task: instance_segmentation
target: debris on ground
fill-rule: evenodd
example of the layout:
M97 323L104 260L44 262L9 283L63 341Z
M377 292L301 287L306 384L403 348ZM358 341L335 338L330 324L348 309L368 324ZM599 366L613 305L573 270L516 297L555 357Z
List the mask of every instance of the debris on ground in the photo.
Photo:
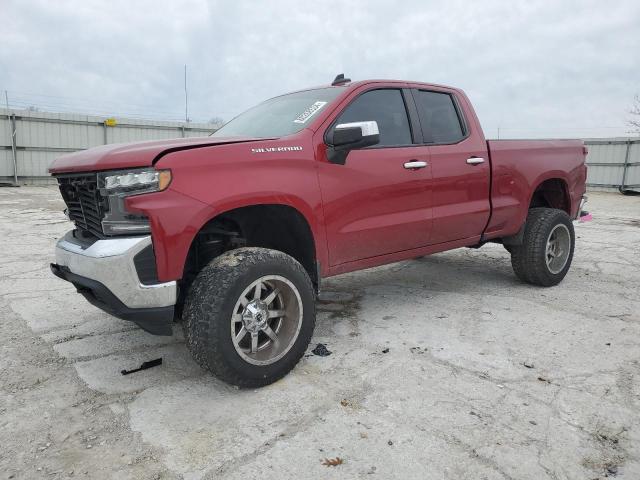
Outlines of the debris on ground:
M523 361L523 366L527 368L532 369L534 368L534 364L533 363L529 361L525 361L524 363Z
M410 352L413 354L425 354L423 353L427 352L427 348L424 348L416 346L417 347L412 347L410 348Z
M161 359L163 358L159 358L152 360L143 362L140 367L134 369L128 370L124 369L120 371L122 375L127 375L144 370L157 366L162 365L163 360Z
M325 345L321 343L318 343L316 347L311 351L314 355L324 357L331 355L332 353L333 352L329 351Z
M382 350L382 353L385 354L389 352L389 348L386 348Z
M322 461L322 465L335 467L344 463L343 459L339 457L334 457L336 458L326 458Z
M540 375L537 379L542 382L549 383L550 385L551 381L550 380L545 378L541 376Z

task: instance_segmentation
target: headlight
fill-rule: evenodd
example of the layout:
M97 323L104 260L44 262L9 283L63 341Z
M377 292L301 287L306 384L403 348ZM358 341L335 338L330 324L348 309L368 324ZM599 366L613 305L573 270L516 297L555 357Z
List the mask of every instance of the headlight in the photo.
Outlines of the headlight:
M129 196L162 191L168 187L172 179L170 170L137 169L114 172L102 172L98 174L98 185L101 194L107 201L106 212L102 221L102 228L105 235L141 234L151 232L147 216L129 212L125 208L124 199Z
M106 172L100 173L98 177L99 183L99 187L104 189L108 194L115 193L119 193L127 195L152 192L161 191L167 188L171 181L171 170L139 169L141 170L135 170L116 172Z

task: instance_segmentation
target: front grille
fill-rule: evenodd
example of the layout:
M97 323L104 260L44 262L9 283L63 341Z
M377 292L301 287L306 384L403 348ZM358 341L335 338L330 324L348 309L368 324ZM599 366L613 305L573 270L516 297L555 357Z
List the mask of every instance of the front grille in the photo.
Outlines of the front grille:
M99 192L97 182L97 176L95 173L85 174L61 175L57 178L62 196L66 204L69 217L75 224L78 229L88 232L100 238L104 238L101 222L107 209L107 204Z

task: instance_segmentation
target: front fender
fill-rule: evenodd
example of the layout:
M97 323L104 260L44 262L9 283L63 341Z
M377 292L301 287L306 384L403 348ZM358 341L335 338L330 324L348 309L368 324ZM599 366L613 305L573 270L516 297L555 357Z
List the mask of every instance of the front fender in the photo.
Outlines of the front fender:
M213 207L182 193L170 189L163 192L129 197L126 201L127 210L144 214L149 218L152 232L153 246L156 260L158 279L163 282L182 279L184 266L189 249L193 239L203 224L214 215Z
M322 206L316 166L309 140L303 135L284 141L269 141L268 145L301 146L301 149L282 152L251 154L257 144L226 145L182 151L167 154L158 161L157 168L170 168L172 172L172 183L167 191L128 199L127 205L129 209L141 212L150 217L158 268L158 276L161 281L175 280L181 278L188 251L197 232L210 220L223 213L239 208L256 205L284 205L294 208L306 219L314 239L317 260L324 269L328 265L327 249L322 211Z

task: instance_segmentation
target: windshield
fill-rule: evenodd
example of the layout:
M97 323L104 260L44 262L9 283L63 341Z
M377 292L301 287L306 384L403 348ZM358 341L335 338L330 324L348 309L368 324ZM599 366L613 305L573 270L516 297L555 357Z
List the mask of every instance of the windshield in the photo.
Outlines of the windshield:
M211 136L215 137L241 136L254 137L279 137L296 133L304 128L344 90L339 87L326 88L309 90L288 94L270 99L246 111L233 119L218 130Z

